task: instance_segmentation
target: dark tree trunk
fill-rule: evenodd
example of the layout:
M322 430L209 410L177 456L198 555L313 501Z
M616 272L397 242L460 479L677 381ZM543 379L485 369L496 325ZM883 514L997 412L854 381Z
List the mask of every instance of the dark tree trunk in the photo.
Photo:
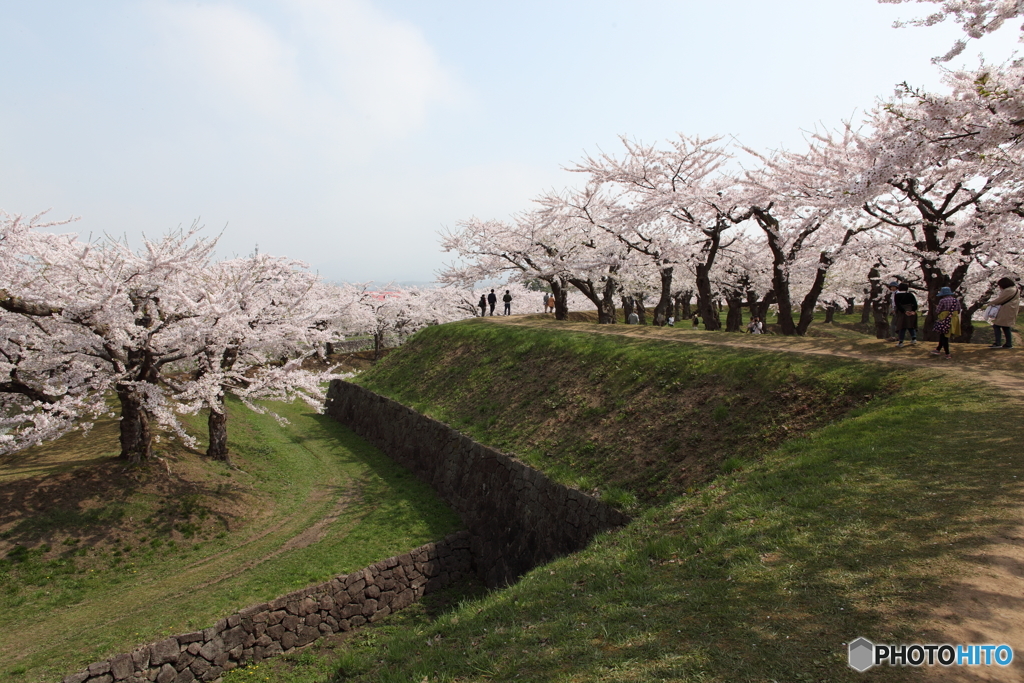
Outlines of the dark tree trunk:
M712 292L710 276L721 242L721 230L715 230L709 235L707 253L705 260L696 266L696 274L697 304L700 317L704 320L705 330L718 330L722 328L717 315L713 308Z
M374 360L379 360L381 352L383 348L383 333L374 332Z
M647 325L647 312L644 301L645 296L643 293L639 293L634 297L636 312L638 316L638 321L640 325Z
M206 455L211 458L225 462L229 460L228 454L227 441L228 436L227 429L227 419L226 407L222 402L219 412L211 408L208 419L209 446Z
M838 307L832 303L828 303L825 308L825 317L824 324L830 324L834 323L834 316L836 312Z
M855 297L844 297L846 304L844 315L853 315L855 312Z
M558 278L554 278L549 281L555 301L555 319L563 321L568 320L568 308L567 306L568 286L565 280Z
M748 303L751 313L751 317L757 317L765 324L769 308L776 300L774 290L769 290L760 302L757 301L756 293L752 291L748 291Z
M675 296L676 304L676 320L692 319L691 300L693 294L692 290L680 293Z
M731 296L727 296L728 309L726 323L726 332L738 332L742 331L742 318L743 302L741 293L737 292Z
M814 279L810 288L801 303L799 321L795 330L798 335L804 335L812 322L818 298L823 288L827 273L833 262L828 253L823 251L819 256L819 260Z
M889 303L883 299L874 299L872 307L872 311L874 318L876 339L888 339L890 334L888 314Z
M673 267L663 267L660 272L661 289L659 300L654 310L654 325L659 326L666 326L672 305L672 301L671 290L673 278Z
M120 431L120 441L121 451L119 457L133 463L139 463L149 459L152 454L152 435L150 423L150 416L144 407L142 396L134 386L121 386L116 389L121 408Z
M614 324L616 312L614 304L614 297L617 287L615 279L608 275L604 280L603 286L599 288L590 280L585 280L577 278L570 278L569 282L585 295L597 308L599 324Z
M870 287L864 291L866 295L863 306L861 321L862 324L867 324L873 311L875 310L875 305L881 295L881 277L878 269L881 263L877 263L869 269L867 278Z
M623 314L624 319L628 322L630 316L634 311L634 301L632 296L621 296L621 303Z

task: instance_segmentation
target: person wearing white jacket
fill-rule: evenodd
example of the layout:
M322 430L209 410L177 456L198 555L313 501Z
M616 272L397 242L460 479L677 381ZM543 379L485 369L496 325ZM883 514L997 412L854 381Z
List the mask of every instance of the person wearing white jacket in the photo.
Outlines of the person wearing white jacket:
M994 343L988 348L1012 348L1012 333L1011 329L1015 323L1019 308L1020 300L1020 292L1012 279L1005 277L1000 279L997 283L1001 290L998 296L992 301L991 305L1000 307L992 323L994 331ZM999 343L1005 333L1005 343Z

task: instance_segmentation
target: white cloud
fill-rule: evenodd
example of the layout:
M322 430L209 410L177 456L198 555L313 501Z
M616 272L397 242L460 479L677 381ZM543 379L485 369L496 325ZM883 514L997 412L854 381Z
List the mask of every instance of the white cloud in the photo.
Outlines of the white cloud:
M459 86L445 70L423 35L414 25L388 18L363 0L294 0L290 3L299 10L303 31L310 39L308 44L324 68L329 85L345 93L349 102L358 113L369 120L372 127L392 131L406 131L423 125L429 105L436 103L455 103L459 98Z
M402 138L424 126L432 106L458 104L463 89L447 71L419 29L412 24L387 17L364 0L281 0L277 9L282 20L273 21L230 2L199 4L154 0L152 16L163 38L162 59L201 103L213 103L225 119L256 123L262 138L301 137L327 148L368 151L378 142Z

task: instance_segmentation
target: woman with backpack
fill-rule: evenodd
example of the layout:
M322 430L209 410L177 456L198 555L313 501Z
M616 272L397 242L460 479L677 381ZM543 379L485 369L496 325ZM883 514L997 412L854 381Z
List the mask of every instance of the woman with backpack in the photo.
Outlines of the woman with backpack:
M940 336L938 347L929 353L933 355L941 355L944 350L946 359L951 359L949 340L950 336L961 334L959 314L962 307L949 286L940 288L938 294L939 300L936 306L936 318L933 328Z

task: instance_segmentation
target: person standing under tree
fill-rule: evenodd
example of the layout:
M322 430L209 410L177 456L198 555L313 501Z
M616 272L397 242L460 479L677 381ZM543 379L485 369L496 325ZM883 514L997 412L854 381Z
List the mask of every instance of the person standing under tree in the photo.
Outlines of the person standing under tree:
M990 303L994 306L1000 306L992 322L992 326L994 330L994 343L988 348L1012 348L1012 333L1011 329L1016 320L1020 302L1020 293L1013 280L1007 277L1003 277L997 283L1001 290L997 298ZM1005 343L1000 344L1002 334L1005 334Z
M486 313L487 304L485 295L482 294L479 301L477 305L481 311L481 317L485 317Z
M494 310L497 302L497 298L494 289L491 289L490 293L487 297L487 303L489 304L490 312L490 316L494 316Z
M908 283L901 283L898 287L898 291L894 298L895 306L894 313L899 341L897 347L903 347L906 333L909 329L911 338L911 344L917 344L917 319L918 303L916 297L910 292Z
M898 291L899 281L890 281L887 286L889 291L888 295L889 303L889 311L890 317L889 324L890 326L889 331L890 335L887 341L896 341L897 337L897 307L895 301L895 297Z
M510 315L510 309L512 298L510 290L506 290L502 300L504 304L504 315Z

